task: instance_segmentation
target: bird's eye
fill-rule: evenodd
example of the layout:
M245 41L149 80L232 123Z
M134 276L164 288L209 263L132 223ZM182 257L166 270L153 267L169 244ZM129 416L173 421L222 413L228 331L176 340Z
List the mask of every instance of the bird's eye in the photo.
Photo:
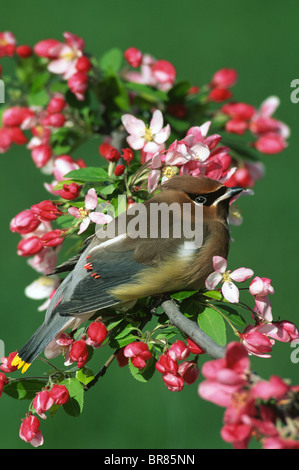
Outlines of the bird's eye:
M204 196L199 196L195 198L194 201L194 202L198 204L202 204L202 205L206 203L207 202L207 198Z

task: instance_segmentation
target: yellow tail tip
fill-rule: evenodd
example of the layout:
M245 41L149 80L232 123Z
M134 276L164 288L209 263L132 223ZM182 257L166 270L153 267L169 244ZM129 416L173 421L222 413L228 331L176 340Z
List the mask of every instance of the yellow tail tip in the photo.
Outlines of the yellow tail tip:
M24 361L17 355L19 354L17 354L12 361L11 365L14 367L17 366L19 370L21 367L22 369L22 373L25 373L30 366L31 364Z

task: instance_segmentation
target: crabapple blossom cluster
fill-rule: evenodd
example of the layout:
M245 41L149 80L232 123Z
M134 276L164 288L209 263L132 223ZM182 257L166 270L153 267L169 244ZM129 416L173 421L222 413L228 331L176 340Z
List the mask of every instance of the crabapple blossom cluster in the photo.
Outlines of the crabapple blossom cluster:
M101 204L109 202L117 215L136 203L141 203L158 190L160 184L176 175L206 176L229 186L241 186L251 190L264 175L264 158L281 152L288 146L289 128L275 116L280 100L272 95L260 104L249 104L234 96L233 89L238 80L238 72L230 67L217 70L206 85L179 79L175 66L163 58L157 58L134 47L124 50L113 48L99 58L87 51L84 40L75 34L65 31L62 40L46 38L33 45L19 44L13 32L0 32L0 58L8 57L15 63L16 77L8 76L4 64L0 66L0 75L5 83L6 101L0 112L0 153L5 154L19 144L29 156L28 168L38 169L44 177L45 198L32 205L24 204L18 214L12 214L10 230L19 237L15 251L40 275L25 288L25 296L44 302L37 308L44 311L62 280L57 265L66 262L66 240L73 245L73 251L78 252L85 241L95 230L95 224L104 226L112 220ZM176 293L173 297L183 314L193 319L205 331L205 318L213 312L215 330L207 332L214 341L224 336L227 326L232 328L237 341L227 345L225 358L205 363L206 350L171 323L164 313L157 313L154 299L140 299L130 310L100 311L101 315L60 333L45 347L43 360L53 368L44 379L34 379L32 389L18 386L24 379L17 377L18 367L12 365L16 350L1 358L0 393L30 401L29 409L20 426L20 438L35 447L42 445L44 440L40 425L49 412L52 416L61 408L70 415L76 416L83 411L83 395L105 372L115 359L120 367L128 367L134 379L146 383L155 373L160 374L167 390L178 393L204 376L199 388L200 396L226 408L222 438L236 447L246 447L252 435L258 433L265 448L297 448L299 443L291 428L292 410L298 400L298 388L275 376L266 382L251 373L249 355L268 358L276 341L291 342L299 337L297 326L286 320L274 320L269 296L275 294L270 278L255 276L251 269L241 267L229 272L226 260L217 255L213 260L214 271L206 280L206 291ZM109 347L114 351L97 374L90 369L91 357L107 351ZM236 283L249 281L248 290L253 304L247 306L240 300L242 295ZM97 155L80 155L81 145L91 140L97 142ZM237 225L243 221L234 201L230 208L230 222ZM157 322L151 331L143 331L151 318ZM245 309L249 317L245 324L239 309ZM227 314L227 303L234 314L235 323ZM118 196L125 196L123 205ZM56 368L55 361L63 363ZM91 269L88 262L83 268Z
M246 349L239 342L232 342L227 346L225 358L206 362L201 369L205 380L199 384L198 391L200 397L225 408L224 419L224 424L221 430L221 435L224 441L231 443L237 449L247 448L252 437L257 437L261 442L264 449L299 449L298 432L287 418L295 411L290 404L298 402L298 386L291 386L285 381L276 375L272 375L269 380L263 380L251 373L250 363Z

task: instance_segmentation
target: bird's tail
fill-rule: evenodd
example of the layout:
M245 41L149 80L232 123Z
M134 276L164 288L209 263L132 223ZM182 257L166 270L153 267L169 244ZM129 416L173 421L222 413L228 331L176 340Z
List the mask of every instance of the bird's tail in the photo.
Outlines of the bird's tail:
M33 361L45 348L49 343L63 328L67 322L67 318L59 315L56 315L54 318L52 317L49 322L44 322L36 331L26 344L22 347L18 353L14 358L12 362L12 366L18 366L18 369L22 368L22 373L26 372L29 367Z

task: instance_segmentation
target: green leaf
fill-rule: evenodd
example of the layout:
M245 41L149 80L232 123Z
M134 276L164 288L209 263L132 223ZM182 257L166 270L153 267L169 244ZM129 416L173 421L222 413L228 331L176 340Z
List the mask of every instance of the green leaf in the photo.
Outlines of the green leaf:
M83 409L84 395L84 389L82 383L76 378L69 378L62 381L61 384L65 385L69 392L70 398L67 403L63 405L63 407L67 414L72 416L77 417L81 414Z
M76 372L76 377L82 384L86 385L94 379L94 375L91 369L87 368L88 367L83 367Z
M235 309L227 305L222 304L218 307L226 312L223 314L226 315L229 321L230 321L238 327L245 328L247 324L247 323L240 313Z
M207 307L203 312L198 315L198 324L201 329L208 335L218 344L222 346L226 345L226 328L224 320L222 316L217 312L213 308Z
M109 50L100 58L99 63L101 69L107 74L117 74L121 67L123 58L123 54L121 50L117 48L113 48Z
M221 292L213 290L213 291L202 292L204 293L202 294L210 298L218 300L222 300L223 296Z
M171 295L172 298L176 300L182 300L190 297L199 292L196 290L193 291L182 291Z
M143 369L138 369L135 367L133 365L130 358L129 359L129 369L133 378L140 382L145 383L149 382L148 381L153 375L155 371L155 367L156 359L152 356L150 360L148 360L145 368Z
M76 181L83 182L102 182L110 179L109 178L108 174L103 168L97 167L88 167L79 169L70 172L63 177L68 178L70 178Z
M19 379L21 380L15 380L9 383L5 386L3 391L8 395L13 398L20 400L27 399L32 400L38 392L42 390L42 388L46 385L45 381L34 380L34 379L30 380L24 379L25 380Z
M28 102L29 106L41 106L43 107L47 105L49 101L49 96L46 90L44 89L41 90L33 94L30 94L28 98Z
M39 91L45 87L49 80L51 76L49 72L46 71L46 72L38 74L34 80L31 87L31 93L33 94Z

